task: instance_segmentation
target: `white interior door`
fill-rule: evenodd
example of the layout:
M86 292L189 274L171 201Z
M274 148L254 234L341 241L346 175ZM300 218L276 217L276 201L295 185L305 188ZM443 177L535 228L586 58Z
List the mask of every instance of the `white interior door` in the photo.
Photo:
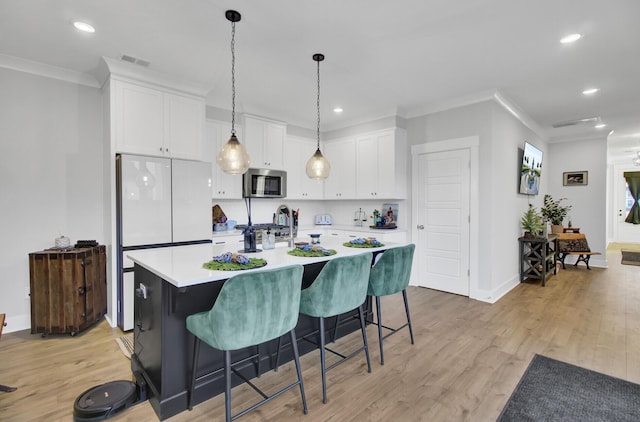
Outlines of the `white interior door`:
M616 230L616 241L620 243L640 243L640 225L637 225L624 222L633 202L633 200L630 194L624 177L625 169L617 169L616 173L615 192L615 200ZM626 172L630 172L634 170L627 169Z
M417 213L416 217L417 227L416 251L418 270L417 285L462 295L469 296L470 285L469 268L470 244L470 153L469 148L449 151L424 153L417 156L418 168L414 199L417 203L415 208Z

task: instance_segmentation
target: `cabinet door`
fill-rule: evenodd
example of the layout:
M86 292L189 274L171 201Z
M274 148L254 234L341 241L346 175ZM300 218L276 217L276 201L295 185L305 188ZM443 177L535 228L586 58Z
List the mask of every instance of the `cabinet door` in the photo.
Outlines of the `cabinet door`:
M400 170L396 168L396 150L395 139L393 130L357 137L357 194L359 198L392 198L398 196L397 192L396 173Z
M288 137L285 143L283 158L284 157L285 170L287 171L287 198L292 199L323 199L323 181L313 180L306 175L306 162L312 156L316 148L315 140L307 139Z
M379 167L378 158L379 158L377 137L373 135L358 137L356 141L356 147L357 151L356 158L357 173L356 178L356 193L358 198L368 198L366 199L376 198L378 189L378 174L384 170Z
M212 198L235 199L242 199L242 175L231 175L223 172L216 162L217 153L228 140L231 133L231 123L215 121L208 121L205 147L206 161L212 162ZM242 138L242 131L238 128L235 129L240 142L244 142Z
M324 154L329 161L331 166L331 171L329 176L324 183L324 199L351 199L355 198L356 182L356 151L354 138L349 138L343 140L328 142L324 144Z
M116 152L132 153L156 156L163 156L165 152L163 142L163 93L157 90L129 83L115 80L113 84L114 90L114 103L111 107L116 148Z
M210 197L211 187L211 165L207 162L172 159L172 226L173 242L200 240L206 240L211 238L212 223L211 214L211 201Z
M265 132L264 123L259 120L246 117L245 119L244 132L244 141L239 138L240 142L244 142L246 148L250 157L250 168L266 168L266 160L263 153L265 140Z
M171 161L166 158L156 158L131 155L121 155L121 171L122 241L123 246L130 246L163 243L172 242L171 189Z
M202 148L204 136L205 105L203 100L174 94L164 93L164 110L165 114L164 123L164 142L165 152L173 158L179 158L200 160L203 152Z
M283 170L283 149L286 130L286 126L276 122L250 117L245 117L245 142L250 158L252 168L265 168Z
M266 123L266 138L264 154L267 168L280 170L284 169L283 155L283 151L285 138L286 128L284 125L273 123Z

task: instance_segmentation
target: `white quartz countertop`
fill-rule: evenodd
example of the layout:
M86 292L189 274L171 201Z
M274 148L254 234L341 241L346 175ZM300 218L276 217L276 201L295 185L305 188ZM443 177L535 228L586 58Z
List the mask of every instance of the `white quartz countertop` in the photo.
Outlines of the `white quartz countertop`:
M267 250L257 253L243 254L253 258L261 258L267 260L267 266L251 270L235 271L215 271L204 269L203 264L209 261L215 256L228 252L238 252L233 247L227 244L202 244L132 251L127 252L127 257L153 273L179 288L215 281L225 280L237 274L276 268L297 264L303 265L330 260L337 257L354 255L371 251L371 252L401 246L397 243L385 242L383 247L377 248L356 248L346 247L342 244L352 238L333 236L321 240L321 246L328 249L335 249L337 253L331 256L310 258L293 256L286 253L290 250L287 243L277 243L275 249Z

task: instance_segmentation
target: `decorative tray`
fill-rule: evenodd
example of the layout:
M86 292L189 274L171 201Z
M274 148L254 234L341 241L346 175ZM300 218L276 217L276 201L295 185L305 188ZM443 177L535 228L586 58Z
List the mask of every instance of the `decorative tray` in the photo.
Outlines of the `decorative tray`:
M218 256L214 256L212 260L203 264L203 268L216 271L232 271L245 270L263 267L267 264L266 260L257 258L249 258L243 255L227 252Z
M385 245L378 241L374 238L357 238L347 242L343 243L343 246L357 248L372 248L381 247Z
M310 245L308 244L299 246L287 252L289 255L301 257L320 257L334 255L337 253L334 249L326 249L320 246L316 245Z
M388 226L384 225L386 226L379 226L381 227L375 226L369 226L369 228L373 229L377 229L381 230L386 229L397 229L397 227L396 225L392 225Z

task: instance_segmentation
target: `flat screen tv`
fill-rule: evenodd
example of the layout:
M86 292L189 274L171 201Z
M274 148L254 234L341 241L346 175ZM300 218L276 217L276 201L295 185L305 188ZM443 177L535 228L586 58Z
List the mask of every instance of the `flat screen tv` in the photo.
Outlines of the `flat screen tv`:
M528 142L525 142L521 167L520 181L519 188L519 194L536 195L539 193L539 188L543 156L543 152Z

